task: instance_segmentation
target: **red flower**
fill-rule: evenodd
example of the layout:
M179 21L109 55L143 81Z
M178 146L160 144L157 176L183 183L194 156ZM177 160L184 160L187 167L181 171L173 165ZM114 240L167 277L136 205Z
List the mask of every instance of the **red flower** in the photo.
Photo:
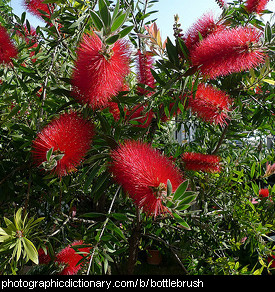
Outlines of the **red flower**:
M151 55L147 52L143 55L140 50L138 50L137 65L137 70L138 68L137 75L137 79L138 83L146 85L152 88L156 87L155 86L155 81L150 69L152 68L152 65L154 61ZM149 91L139 86L138 86L137 90L140 95L150 95L153 93Z
M168 210L162 203L166 200L167 180L170 179L174 192L182 181L183 178L181 173L170 160L148 144L138 141L127 141L111 153L112 162L110 170L113 172L115 180L128 192L136 205L149 215L153 215L155 216L168 212Z
M63 275L76 275L77 273L81 268L83 264L83 262L79 264L77 263L90 252L91 247L87 247L79 248L78 251L83 253L85 254L78 254L75 249L72 248L72 246L83 245L83 241L79 240L81 241L76 241L69 245L58 253L55 261L60 265L65 265L64 269L62 270L60 274Z
M116 42L112 47L108 47L103 44L101 40L96 34L92 33L93 34L85 34L79 47L78 52L78 58L75 65L75 69L73 73L72 82L74 87L73 92L74 97L83 104L89 104L94 109L107 107L109 102L113 96L117 95L123 86L125 77L129 72L129 63L130 59L129 46L127 42L121 39Z
M45 16L50 18L51 13L52 15L53 10L51 4L46 5L48 4L42 3L45 1L43 0L25 0L25 6L28 11L34 15L38 16L39 18L43 19L42 16ZM41 13L39 10L41 10L45 12L46 14Z
M198 153L191 152L187 152L182 155L182 158L184 162L185 169L190 170L196 171L213 172L219 172L221 171L220 162L220 157L219 157L215 155L210 155Z
M259 47L259 42L262 32L254 28L248 27L237 27L239 28L225 29L210 35L207 38L200 42L191 54L191 60L194 66L198 66L202 73L212 79L221 76L227 75L232 73L250 69L259 65L259 64L264 62L266 56Z
M90 147L90 144L94 134L94 127L86 120L74 112L63 114L54 120L39 133L37 137L33 142L33 157L36 165L40 165L47 160L46 157L47 151L53 148L53 155L61 154L63 157L57 161L57 164L52 166L52 171L60 177L64 176L71 172L76 170L76 168L81 162Z
M194 112L201 118L205 121L208 122L222 125L226 122L226 118L228 118L229 104L230 106L229 96L225 92L221 91L210 85L203 84L199 84L196 92L195 99L191 96L189 100L189 106L192 110Z
M266 5L269 1L270 0L247 0L245 5L246 5L245 7L249 14L255 12L259 14L264 10Z
M270 264L269 268L275 268L275 255L271 254L268 258L268 263ZM271 265L270 263L271 261Z
M50 263L52 259L51 258L48 252L47 253L46 255L45 252L41 247L38 251L39 263L40 264L46 264Z
M7 33L6 29L0 25L0 63L8 64L11 62L11 58L16 58L17 56L17 50L13 44Z
M268 197L269 195L269 190L267 189L260 189L259 192L259 196L262 198Z
M209 35L216 32L221 30L224 29L224 25L219 24L217 21L215 21L212 13L208 13L203 15L200 19L189 28L184 38L185 43L190 52L194 49L194 48L200 41L200 35L201 35L203 39L207 37Z

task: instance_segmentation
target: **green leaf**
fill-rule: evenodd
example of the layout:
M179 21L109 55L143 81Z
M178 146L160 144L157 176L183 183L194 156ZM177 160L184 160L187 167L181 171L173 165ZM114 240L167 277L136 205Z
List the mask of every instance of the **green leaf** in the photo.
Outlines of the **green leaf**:
M122 38L129 34L133 28L135 26L128 26L119 32L120 38Z
M253 178L255 173L256 163L257 162L254 162L251 168L250 175L251 178Z
M110 25L111 20L111 16L107 5L105 1L106 0L99 0L98 3L99 9L99 13L104 24L107 29Z
M252 188L254 192L258 197L259 193L259 186L253 182L251 183L252 187Z
M90 11L90 15L95 26L98 30L99 31L101 31L103 27L103 23L102 21L94 11Z
M194 195L192 195L185 197L181 200L181 204L188 204L195 200L197 196L196 194Z
M83 23L83 22L86 17L86 15L82 15L81 17L76 20L78 21L76 21L71 25L67 28L70 29L77 27L82 23Z
M120 35L118 34L116 34L112 36L107 39L106 38L106 43L107 45L111 45L115 43L120 37Z
M27 257L36 264L38 264L38 253L35 247L31 241L25 237L20 238L22 239L23 244Z
M113 18L116 18L117 14L118 16L120 5L120 1L117 1L116 5L113 12Z
M116 18L113 23L111 27L111 31L113 32L120 28L124 23L126 19L127 15L126 14L122 14Z
M155 79L159 84L163 86L166 85L166 84L155 71L151 68L150 69L152 74Z
M176 200L177 200L185 193L188 186L189 181L187 180L185 181L180 185L179 186L175 192L173 199Z
M270 24L271 23L267 22L265 28L265 41L269 43L271 42L272 37L272 33L271 29Z
M14 222L17 229L17 230L21 230L22 228L22 208L19 208L16 213L14 217Z
M18 261L21 255L22 247L22 242L21 238L19 238L16 243L16 250L17 248L16 256L16 261Z
M100 217L104 216L105 218L105 214L104 213L92 212L90 213L86 213L82 215L81 216L81 217L94 218Z
M263 79L263 81L269 84L274 85L275 85L275 81L270 79Z
M178 55L176 47L173 45L169 37L167 37L167 39L166 48L169 60L175 65L178 65Z
M172 192L172 185L170 180L168 178L167 183L167 196L170 196Z
M179 223L184 229L188 230L192 230L191 229L190 227L184 219L176 213L172 213L174 217L174 218L178 224Z
M55 147L50 148L46 153L46 157L47 161L50 161L50 159L52 155L54 148Z
M180 50L184 56L187 61L189 61L190 60L189 55L189 51L185 44L185 42L180 38L178 38L178 43Z

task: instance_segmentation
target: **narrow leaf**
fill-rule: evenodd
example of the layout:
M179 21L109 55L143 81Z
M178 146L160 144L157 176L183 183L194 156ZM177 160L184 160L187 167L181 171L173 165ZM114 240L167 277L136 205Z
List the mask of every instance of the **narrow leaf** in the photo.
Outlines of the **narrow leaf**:
M176 200L184 194L188 186L188 182L189 183L187 179L186 181L185 181L179 186L175 192L174 197L173 199Z

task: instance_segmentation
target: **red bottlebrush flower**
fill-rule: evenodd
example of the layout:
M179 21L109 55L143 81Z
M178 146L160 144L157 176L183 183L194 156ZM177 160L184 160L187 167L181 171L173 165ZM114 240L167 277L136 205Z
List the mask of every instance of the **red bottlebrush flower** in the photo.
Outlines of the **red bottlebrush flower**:
M226 118L228 118L228 114L230 103L229 95L222 91L217 89L210 85L203 84L199 84L194 98L191 96L189 100L189 106L192 110L194 112L202 119L207 122L223 125L226 121Z
M247 0L245 6L245 7L249 14L255 12L259 14L264 10L266 6L269 1L270 0Z
M46 255L45 252L41 247L38 251L39 264L46 264L50 263L52 259L51 258L48 252Z
M210 35L205 39L199 43L191 54L191 61L194 66L198 66L202 73L212 79L220 76L224 76L232 73L250 69L257 66L265 61L266 56L259 47L259 42L262 32L254 28L248 27L237 27L239 28L225 29Z
M101 40L96 34L92 33L93 34L85 34L79 47L78 52L78 58L75 65L75 68L72 79L72 83L74 87L73 92L74 97L81 103L90 105L94 109L107 107L109 102L113 96L117 95L124 83L124 78L129 72L129 67L130 55L128 43L124 40L120 39L113 46L108 47L103 44Z
M62 250L57 254L56 259L55 261L60 265L65 265L64 269L62 270L60 274L63 275L76 275L77 273L81 268L83 264L83 262L79 264L78 263L82 258L86 256L86 254L78 254L76 250L72 248L72 246L83 245L83 241L79 240L81 241L76 241L71 244ZM91 247L84 247L77 250L80 252L87 253L88 255L89 251L90 253Z
M200 40L200 35L201 35L203 39L207 37L209 35L225 28L225 26L221 24L218 23L218 21L214 20L214 17L212 13L206 13L195 23L190 27L184 37L184 40L186 45L190 52L192 51L197 44L199 44Z
M267 189L260 189L259 191L259 195L261 198L265 198L269 196L269 190Z
M42 15L50 18L51 13L52 15L53 10L51 4L46 5L48 4L43 3L44 0L25 0L25 2L24 4L27 10L34 15L42 19ZM41 10L45 12L46 14L41 13L39 10Z
M211 172L220 172L221 170L220 161L220 157L219 157L215 155L210 155L198 153L191 152L187 152L182 155L182 158L184 163L185 169L190 170L196 171Z
M166 200L167 180L170 179L174 192L183 180L182 174L170 160L148 144L138 141L127 141L111 153L112 163L110 169L112 172L116 181L120 184L133 200L136 205L144 211L148 215L155 216L162 214L167 213L168 209L162 203Z
M150 69L152 68L152 65L154 61L151 55L147 52L144 54L139 50L138 49L137 58L137 79L138 83L146 85L152 88L156 87L155 86L155 81ZM137 90L140 95L150 95L153 93L139 86L138 86Z
M58 118L55 119L39 133L37 137L33 142L32 150L34 162L38 166L47 161L46 156L47 152L53 147L53 156L58 155L64 155L61 159L57 160L56 164L51 166L51 170L60 177L64 176L71 172L76 170L76 168L81 162L88 150L89 150L91 141L94 135L94 126L75 112L61 114Z
M0 25L0 63L8 64L11 62L11 58L16 58L17 56L17 49L16 49L7 33L6 29Z

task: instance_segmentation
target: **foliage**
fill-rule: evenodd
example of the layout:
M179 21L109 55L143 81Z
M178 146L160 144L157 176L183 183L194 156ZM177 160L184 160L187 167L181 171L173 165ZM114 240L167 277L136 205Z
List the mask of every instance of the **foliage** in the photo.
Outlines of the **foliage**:
M78 240L93 246L88 255L82 255L88 260L79 273L88 274L99 274L136 273L143 264L141 254L151 246L158 248L164 256L174 258L173 264L181 267L176 271L183 274L261 274L274 272L269 257L275 254L273 240L275 218L274 213L275 192L274 173L265 171L275 162L274 149L267 148L265 141L268 135L275 135L274 109L274 71L275 27L255 13L248 13L241 1L231 1L222 11L219 20L230 27L250 25L264 32L260 45L268 56L263 64L250 69L209 80L192 64L189 51L185 44L179 17L175 16L174 39L162 40L154 15L154 4L158 0L89 0L44 0L55 8L49 18L43 15L45 26L32 28L24 12L21 16L14 14L7 0L0 0L0 24L6 28L18 51L18 56L8 65L0 64L0 223L0 274L37 273L56 274L59 270L53 262L56 254L71 243ZM119 184L115 182L109 169L111 163L110 152L127 139L148 142L172 160L184 174L184 180L173 193L170 179L165 184L166 200L162 201L170 212L156 218L147 216L133 202ZM111 99L117 106L116 117L109 107L93 110L87 105L80 104L73 98L71 79L77 57L77 49L83 35L94 30L108 49L120 39L127 38L132 54L131 72L126 78L127 87ZM52 147L48 150L43 166L35 167L32 160L32 143L42 129L61 113L76 111L92 122L96 132L89 151L75 172L61 178L43 169L46 164L54 168L63 155L56 155ZM207 123L192 113L188 105L189 99L194 98L199 83L206 83L226 92L233 101L225 124ZM181 155L187 151L221 156L221 171L217 173L185 170ZM138 83L135 62L138 50L151 53L155 61L150 71L155 81L154 86ZM44 264L38 257L39 250L43 250L52 260ZM265 198L259 197L260 188L268 188L269 196ZM174 136L184 130L185 140L179 142ZM138 88L146 89L143 95L139 94ZM153 112L152 120L148 122L149 112ZM270 15L270 11L264 10L263 14ZM199 33L200 41L204 37Z

